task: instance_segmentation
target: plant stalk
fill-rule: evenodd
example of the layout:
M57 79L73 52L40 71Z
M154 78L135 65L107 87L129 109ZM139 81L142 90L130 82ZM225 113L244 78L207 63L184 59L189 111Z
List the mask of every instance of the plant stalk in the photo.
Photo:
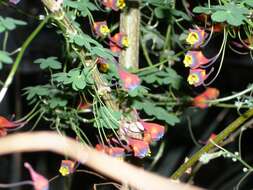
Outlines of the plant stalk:
M226 127L223 131L219 133L213 141L215 144L219 144L223 142L226 138L236 130L246 121L253 116L253 109L251 109L249 110L240 116L234 121ZM202 148L191 157L188 161L183 164L175 171L171 177L171 178L175 180L180 178L185 172L187 169L191 167L198 161L202 154L209 152L214 146L214 144L210 142Z

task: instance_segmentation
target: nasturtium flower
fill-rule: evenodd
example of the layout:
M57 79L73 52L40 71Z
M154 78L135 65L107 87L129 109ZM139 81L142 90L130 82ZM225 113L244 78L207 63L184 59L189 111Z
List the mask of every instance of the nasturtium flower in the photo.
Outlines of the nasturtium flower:
M141 82L141 79L135 74L130 73L120 68L118 68L118 70L119 76L121 80L123 83L123 88L129 90L133 90L139 86Z
M110 50L118 56L119 56L119 54L122 50L123 49L114 43L110 41L109 43L110 49Z
M120 33L116 33L113 37L110 38L111 42L115 43L115 44L121 48L127 48L129 45L129 43L127 35L121 32L118 32Z
M95 146L95 148L97 151L105 153L106 151L107 146L106 145L98 144Z
M12 121L10 121L4 117L0 116L0 128L10 128L20 126L21 123L16 123Z
M123 158L123 157L125 153L125 152L124 148L118 147L110 147L105 145L99 144L97 144L95 148L97 151L102 152L113 157L118 158Z
M189 29L189 33L186 39L186 42L192 46L196 48L200 46L202 43L203 45L203 43L205 39L205 31L200 29Z
M203 69L190 69L190 72L188 77L187 80L190 85L194 85L195 87L199 86L203 84L205 79L207 78L206 71Z
M60 172L62 176L66 176L75 172L75 162L71 160L62 160L61 165L59 171Z
M203 96L200 95L196 96L193 100L193 106L195 107L202 108L203 109L208 107L208 104L206 102L206 98Z
M189 68L194 69L206 64L207 64L210 60L205 57L201 51L188 51L185 56L183 62L186 68L187 67L191 67Z
M150 134L151 140L153 141L157 141L163 137L165 130L164 126L154 123L148 122L141 122L143 126L146 133Z
M217 88L213 88L209 87L201 94L204 96L209 100L211 100L216 99L219 95L220 93L218 89Z
M204 92L200 94L193 99L193 106L198 107L203 109L208 107L208 105L207 101L210 100L216 99L219 95L219 90L215 88L207 88Z
M48 190L49 188L49 184L48 179L47 179L43 176L36 172L29 163L26 162L24 165L29 171L31 177L33 182L33 187L34 185L35 190Z
M126 7L126 3L125 0L102 0L102 4L106 7L115 11L121 10L125 8Z
M144 157L149 155L150 152L149 145L148 143L142 140L133 139L129 138L131 139L128 139L128 143L129 145L132 149L135 157L144 158Z
M2 136L6 136L7 134L7 130L11 128L20 127L26 123L24 122L19 122L11 121L7 119L4 117L0 116L0 137Z
M94 22L93 27L94 30L97 36L101 37L105 37L106 36L110 33L110 29L108 28L107 23L106 21L102 21L100 22Z
M111 156L114 157L118 158L122 158L124 156L125 152L123 148L119 147L109 147L106 149L106 153Z
M109 69L109 64L106 60L102 58L98 58L96 62L98 67L98 70L101 72L106 73Z

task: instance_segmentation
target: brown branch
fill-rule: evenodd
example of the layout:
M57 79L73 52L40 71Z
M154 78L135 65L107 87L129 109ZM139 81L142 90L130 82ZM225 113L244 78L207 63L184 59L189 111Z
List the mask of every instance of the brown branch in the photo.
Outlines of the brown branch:
M170 180L160 176L147 172L140 168L138 168L127 163L114 158L110 157L91 148L83 145L70 138L58 135L56 133L48 132L32 132L28 133L23 133L11 135L0 139L0 155L21 152L49 151L63 155L66 155L73 159L78 161L83 164L84 164L98 172L124 184L128 184L134 188L144 190L161 190L170 189L191 190L195 190L199 189L199 188L183 184L176 183Z

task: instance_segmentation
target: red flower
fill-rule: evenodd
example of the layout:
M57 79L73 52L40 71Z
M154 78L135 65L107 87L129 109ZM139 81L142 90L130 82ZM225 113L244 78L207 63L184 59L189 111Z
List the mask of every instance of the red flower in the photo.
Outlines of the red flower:
M153 141L157 141L163 137L165 130L164 126L154 123L144 122L142 122L142 126L143 125L145 131L151 135L152 142Z
M62 160L61 165L59 171L62 175L63 176L65 176L75 172L75 162L71 160Z
M118 57L119 55L119 54L122 50L122 48L121 48L117 45L114 43L110 41L109 44L111 51L117 55Z
M218 136L214 133L212 133L209 138L209 142L211 140L213 140Z
M137 75L133 74L130 73L120 68L118 68L119 76L123 83L123 88L127 89L128 90L132 90L139 86L141 82L140 78Z
M215 88L207 88L204 92L194 98L193 103L194 106L196 107L203 108L201 109L206 108L208 107L208 105L207 101L210 100L216 99L219 95L219 90Z
M203 45L203 43L205 39L205 31L200 29L189 29L189 33L186 39L186 42L191 45L195 48L199 47L202 43Z
M10 121L5 118L1 116L0 117L0 138L1 136L5 136L7 135L7 131L9 128L13 128L21 126L25 124L25 122L19 123L21 122Z
M199 86L203 84L205 79L207 78L206 71L203 69L190 69L190 72L188 77L187 80L190 85L194 85L195 87Z
M107 22L106 21L103 21L99 22L94 22L93 27L94 30L97 36L103 37L107 36L110 32L110 30L107 25Z
M106 153L111 156L114 157L123 157L125 153L123 148L117 147L109 147L106 149Z
M97 144L95 148L97 151L105 153L113 157L117 157L118 158L123 157L125 153L123 148L119 147L110 147L105 145L99 144Z
M35 171L34 170L30 164L26 162L24 165L29 171L32 179L35 190L48 190L49 188L49 183L47 179L43 176L39 174Z
M113 11L118 11L119 9L123 9L126 5L125 0L102 0L102 4L108 8L115 10Z
M141 158L143 158L148 155L149 151L149 146L147 142L140 140L132 139L128 139L128 143L130 146L131 147L132 147L134 154L134 156Z
M183 62L186 68L187 67L191 67L189 68L194 69L200 67L200 66L205 64L209 62L210 60L205 57L201 51L188 51L186 54L184 59Z
M95 147L96 150L100 152L104 152L105 154L107 146L105 145L99 144L98 143Z
M208 107L208 104L206 102L206 98L204 96L198 95L200 96L196 96L193 101L193 105L196 107L201 108L203 109Z
M110 38L111 42L112 42L121 48L127 48L129 44L128 40L127 35L121 32L118 33L117 33L112 37Z
M203 93L203 97L204 95L207 99L208 97L208 100L216 99L219 95L219 90L216 88L212 88L211 87L207 88Z

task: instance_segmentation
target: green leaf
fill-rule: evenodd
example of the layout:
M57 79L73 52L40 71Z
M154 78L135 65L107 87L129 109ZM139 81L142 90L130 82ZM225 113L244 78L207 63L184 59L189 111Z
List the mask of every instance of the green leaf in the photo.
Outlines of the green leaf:
M158 83L156 84L163 85L169 85L175 89L179 89L182 79L182 77L177 74L176 71L171 68L167 68L163 70L159 70L156 68L152 69L150 69L150 70L139 73L139 75L143 81L144 81L149 84Z
M33 62L39 64L40 64L40 68L43 69L49 69L47 68L54 69L60 69L62 68L62 64L58 61L57 62L57 57L49 57L45 59L43 58L38 59Z
M190 17L185 13L182 11L174 9L169 10L171 11L171 14L177 17L180 17L187 21L191 21L192 20L191 17Z
M244 3L251 7L253 7L253 1L251 0L245 0Z
M235 26L239 26L245 23L243 22L248 19L247 18L246 16L249 14L249 10L245 7L242 6L238 4L229 3L231 4L227 4L224 6L223 7L224 10L219 10L215 12L211 15L211 19L216 22L226 22L231 25Z
M111 109L104 106L101 106L98 110L99 113L98 114L99 118L98 116L99 121L103 128L104 127L110 129L118 129L119 127L118 123L116 122L119 121L121 118L121 112L115 111Z
M78 45L79 46L83 46L85 44L85 40L83 36L81 35L75 35L74 38L74 43Z
M63 72L59 73L56 73L52 75L53 79L54 80L60 83L63 83L66 79L67 81L68 77L67 73Z
M49 106L52 110L53 109L57 107L65 107L67 104L67 100L65 100L61 98L57 97L53 97L52 99L48 100Z
M10 64L14 61L12 59L8 54L8 53L4 51L0 51L0 62L8 64Z
M208 7L196 6L198 7L194 7L193 12L196 13L203 13L208 14L212 13L210 9Z
M166 14L164 9L159 7L158 7L154 9L155 16L160 19L162 19L166 17Z
M19 20L8 17L4 18L0 16L0 32L9 31L16 29L17 26L19 25L23 26L21 25L26 25L26 22Z
M87 85L87 81L88 79L86 77L85 71L80 69L81 68L76 68L71 70L67 73L63 73L65 72L53 74L53 80L54 80L65 85L69 85L70 84L75 91L83 90Z
M174 114L171 111L171 113L164 109L163 107L155 106L154 103L146 101L142 102L135 100L133 106L135 109L142 110L140 109L144 110L147 115L156 117L158 120L162 120L169 124L173 126L174 125L180 121L178 117Z
M24 88L25 91L24 95L27 95L26 99L29 100L31 100L37 96L48 96L50 94L49 87L48 85L37 85L39 86L29 87Z
M226 21L227 17L227 12L223 11L218 11L214 13L214 15L213 13L211 17L213 21L218 22L222 22Z

